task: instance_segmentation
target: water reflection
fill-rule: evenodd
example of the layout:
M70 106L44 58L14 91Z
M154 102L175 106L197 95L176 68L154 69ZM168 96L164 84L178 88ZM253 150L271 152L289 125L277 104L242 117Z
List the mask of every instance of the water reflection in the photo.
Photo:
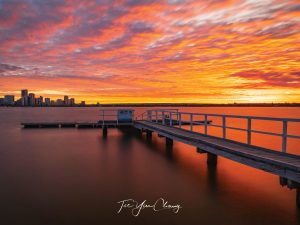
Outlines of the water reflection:
M107 138L103 140L102 129L86 130L67 129L23 130L19 129L20 118L45 117L62 119L62 112L66 109L51 109L50 113L46 110L43 114L35 109L30 109L26 112L19 109L8 109L18 111L17 113L1 114L5 129L0 128L0 149L1 153L0 162L1 191L0 198L1 223L6 224L26 225L31 224L70 224L75 225L98 224L192 224L220 224L243 225L263 224L268 225L295 225L300 223L300 213L295 207L295 191L280 187L278 177L262 171L247 167L220 157L216 167L207 166L207 154L197 154L195 148L175 141L172 150L166 149L166 139L153 133L151 141L147 142L146 135L135 131L127 132L109 127ZM117 206L116 202L128 198L134 198L140 201L146 199L151 202L162 196L173 203L180 203L184 209L176 215L166 212L157 213L149 212L142 213L139 218L134 218L128 213L116 214ZM72 117L85 117L73 108ZM97 115L97 109L91 108L87 115ZM70 118L69 108L64 118ZM237 109L233 109L232 113L238 114Z
M217 192L217 170L218 172L217 167L217 165L215 164L216 165L207 164L207 181L208 181L207 183L209 188L208 189L212 194L216 194Z
M154 134L156 135L151 135L151 138L147 138L147 134L146 137L146 143L149 148L153 151L159 152L163 152L165 156L168 161L172 161L174 162L175 160L173 152L174 148L173 144L173 140L171 140L165 137Z
M173 146L171 146L167 145L166 148L166 157L169 161L173 161Z

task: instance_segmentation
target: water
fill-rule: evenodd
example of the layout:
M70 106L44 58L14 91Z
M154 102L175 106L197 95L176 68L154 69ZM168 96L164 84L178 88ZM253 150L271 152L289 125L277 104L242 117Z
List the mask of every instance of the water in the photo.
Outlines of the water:
M219 157L217 169L208 169L206 163L206 154L196 154L195 148L175 141L172 156L165 151L165 140L154 133L152 143L147 143L145 137L140 138L134 135L127 135L116 129L108 129L108 139L102 139L101 129L21 129L19 123L26 121L47 121L98 120L99 108L0 108L1 127L0 132L0 224L18 225L79 224L85 225L100 224L229 224L233 225L254 224L290 225L299 224L300 216L295 206L295 191L281 187L277 176ZM281 117L300 117L300 108L240 108L183 108L184 111L236 114ZM141 203L144 199L151 204L161 197L173 204L180 204L182 207L177 214L169 210L155 212L149 208L141 211L138 217L132 216L131 211L124 209L118 214L120 205L116 202L131 198ZM288 145L288 151L300 154L299 143L293 142ZM269 141L264 138L257 138L257 144L268 145ZM145 109L138 108L136 115ZM277 143L273 144L274 149L278 148ZM297 132L294 127L290 132ZM233 139L240 136L233 134ZM258 123L258 127L266 127Z

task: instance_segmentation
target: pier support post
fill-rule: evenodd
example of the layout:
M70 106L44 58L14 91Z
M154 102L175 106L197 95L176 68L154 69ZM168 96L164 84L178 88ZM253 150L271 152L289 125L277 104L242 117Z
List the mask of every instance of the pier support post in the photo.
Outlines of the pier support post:
M296 205L299 210L300 208L300 187L296 188Z
M172 148L173 146L173 139L167 138L166 136L166 147L168 148Z
M148 141L151 141L152 137L152 131L147 130L146 133L146 137Z
M208 152L207 157L207 162L208 166L214 166L214 168L217 164L217 155L213 154Z
M172 158L173 152L173 139L167 138L166 136L166 153L169 158Z
M288 178L280 177L279 176L280 185L282 186L286 186L288 182L287 179Z
M142 136L142 130L138 129L136 129L136 134L140 139Z
M204 154L202 153L207 153L207 152L203 150L198 147L197 148L197 153Z
M107 136L108 131L107 126L103 126L102 131L103 129L103 137L106 138Z

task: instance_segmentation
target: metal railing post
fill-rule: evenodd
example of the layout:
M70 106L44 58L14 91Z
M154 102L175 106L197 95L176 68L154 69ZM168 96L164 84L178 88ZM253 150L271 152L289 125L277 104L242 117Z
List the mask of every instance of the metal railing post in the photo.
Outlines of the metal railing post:
M190 117L190 130L193 131L193 115L191 112Z
M169 113L170 124L169 122L170 126L172 126L173 125L172 120L172 112Z
M283 122L282 137L282 152L286 153L287 143L287 120L283 120L282 122Z
M158 123L158 111L156 109L155 113L156 111L156 123Z
M182 125L181 122L181 113L179 113L179 127L180 129Z
M148 121L151 122L152 122L152 111L150 109L148 112Z
M226 116L224 115L222 115L222 123L223 135L223 139L226 139Z
M208 118L207 114L205 114L204 118L205 122L204 120L205 128L204 132L206 136L208 132Z
M248 123L247 128L247 144L251 145L251 131L252 127L251 129L252 126L251 121L251 117L248 117L248 121L247 125Z
M102 116L103 120L102 121L102 125L104 125L104 111L102 111Z
M165 125L165 115L163 110L162 113L162 125Z

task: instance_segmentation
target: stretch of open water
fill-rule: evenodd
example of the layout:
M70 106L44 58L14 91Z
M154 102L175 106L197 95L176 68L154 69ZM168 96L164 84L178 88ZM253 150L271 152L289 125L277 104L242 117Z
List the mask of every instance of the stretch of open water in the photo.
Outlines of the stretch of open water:
M182 224L267 225L289 225L300 224L300 215L295 204L295 191L279 185L279 177L220 157L216 169L207 169L206 154L197 154L194 147L175 142L172 155L165 150L165 140L154 134L151 143L146 142L146 138L124 133L117 129L109 129L107 139L103 139L101 129L22 129L19 122L38 121L95 121L99 119L99 108L2 108L0 114L0 224L7 225L92 225L105 224ZM300 108L251 107L187 108L180 109L185 111L264 116L300 118ZM133 199L140 203L146 200L147 204L153 204L158 198L163 198L171 205L180 204L181 208L177 213L167 210L157 212L150 208L143 209L136 218L129 209L124 209L118 214L121 200ZM253 143L280 151L280 139L270 139L262 135L253 135ZM262 122L253 125L256 130L261 128L271 131L280 130L280 125ZM288 153L300 154L299 142L288 140ZM245 141L245 135L227 132L231 139ZM291 124L288 131L293 134L300 134L299 126ZM242 121L228 121L237 126L244 126ZM208 128L211 134L220 135L220 131ZM136 114L143 112L145 108L136 108ZM218 123L218 118L212 118L214 124Z

